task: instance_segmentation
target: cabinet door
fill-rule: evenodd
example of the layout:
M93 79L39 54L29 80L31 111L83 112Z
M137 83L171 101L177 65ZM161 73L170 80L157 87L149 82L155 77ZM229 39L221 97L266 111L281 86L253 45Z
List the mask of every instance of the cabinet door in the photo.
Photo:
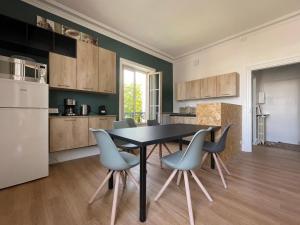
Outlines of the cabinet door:
M195 117L184 117L184 124L197 124L197 118Z
M201 97L201 80L194 80L186 82L186 99L200 99Z
M212 98L217 96L216 93L216 77L211 77L207 78L201 79L201 98Z
M69 89L76 89L76 59L71 57L69 57L54 53L50 52L49 55L49 83L50 87Z
M171 116L170 121L171 119L171 124L185 123L184 122L184 117L180 116Z
M238 96L239 94L239 75L236 73L229 73L231 74L226 74L218 76L217 79L217 95L218 97L229 96Z
M176 86L176 100L180 101L181 100L185 100L186 98L186 83L184 82L180 83L177 83Z
M76 148L83 147L88 145L88 117L82 118L73 118L67 117L69 118L50 118L50 152L60 151L63 150Z
M97 92L98 90L98 47L81 41L77 41L77 89L88 91L92 91Z
M98 91L100 92L109 93L116 93L116 53L102 48L99 48L99 87Z
M96 116L92 116L94 117L89 117L89 128L102 129L112 129L113 120L114 121L117 119L114 117L110 117ZM89 132L89 145L96 145L95 137L94 136L90 130Z

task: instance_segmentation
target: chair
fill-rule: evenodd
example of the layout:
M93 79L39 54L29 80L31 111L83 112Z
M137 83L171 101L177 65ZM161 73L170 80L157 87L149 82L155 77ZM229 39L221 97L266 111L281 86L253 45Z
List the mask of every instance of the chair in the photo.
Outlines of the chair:
M118 190L120 181L120 176L124 174L128 175L132 180L135 185L139 188L139 184L138 183L129 170L129 169L134 167L139 164L139 157L129 153L125 152L119 152L116 146L107 132L101 129L89 129L94 133L96 140L100 153L100 161L103 166L109 170L109 173L91 198L89 204L93 203L97 195L112 175L114 172L116 175L116 181L114 189L113 201L111 219L111 225L114 225L115 221L116 210L118 194ZM126 182L126 178L122 177L124 186L125 186Z
M155 198L155 201L157 201L166 189L167 187L175 176L177 172L179 173L183 173L184 177L186 194L190 223L192 225L194 225L194 220L192 208L191 198L189 184L188 176L188 172L190 172L198 185L210 202L214 201L213 200L193 170L201 165L202 147L204 142L204 138L211 129L210 128L206 130L201 130L196 133L193 137L190 143L185 151L178 151L170 155L166 156L162 158L163 163L170 167L173 171L160 191Z
M224 178L222 170L220 166L221 163L221 165L228 175L231 175L228 169L227 168L219 155L220 152L224 151L226 145L226 141L229 129L230 129L231 125L231 124L226 126L218 142L204 142L203 149L205 152L205 153L202 160L202 165L206 159L208 155L208 154L212 154L213 157L217 167L218 172L220 176L225 189L227 188L227 185Z
M118 148L122 149L123 150L127 151L140 148L136 145L131 143L126 142L121 140L115 139L114 141ZM114 121L113 124L113 128L116 129L126 128L130 128L131 126L129 125L127 120L123 120L119 121Z
M129 126L130 127L137 127L137 126L133 118L125 118L125 120Z
M149 153L147 157L147 160L156 148L159 145L159 152L160 166L162 169L162 160L161 162L162 156L162 146L164 146L169 153L169 154L173 154L172 153L168 147L165 143L161 143L157 144L155 144ZM156 126L160 125L157 120L147 120L147 125L150 126Z

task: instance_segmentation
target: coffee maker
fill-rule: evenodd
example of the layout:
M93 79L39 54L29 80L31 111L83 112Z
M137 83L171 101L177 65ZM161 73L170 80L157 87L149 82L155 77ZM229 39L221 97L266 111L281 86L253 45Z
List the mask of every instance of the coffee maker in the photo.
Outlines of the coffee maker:
M76 101L75 99L67 98L65 99L64 100L64 115L67 116L76 116L76 110L75 112L76 108L75 110L76 106Z

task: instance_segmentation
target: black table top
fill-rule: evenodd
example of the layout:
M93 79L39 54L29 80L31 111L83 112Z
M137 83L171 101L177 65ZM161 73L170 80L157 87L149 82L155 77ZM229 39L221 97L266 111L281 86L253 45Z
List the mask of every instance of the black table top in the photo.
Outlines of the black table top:
M140 146L144 145L148 145L157 143L162 142L175 140L195 134L198 130L203 129L207 129L208 127L212 127L214 131L220 128L219 126L194 125L188 124L167 124L169 125L147 126L143 127L127 128L107 130L107 131L112 137L132 143Z

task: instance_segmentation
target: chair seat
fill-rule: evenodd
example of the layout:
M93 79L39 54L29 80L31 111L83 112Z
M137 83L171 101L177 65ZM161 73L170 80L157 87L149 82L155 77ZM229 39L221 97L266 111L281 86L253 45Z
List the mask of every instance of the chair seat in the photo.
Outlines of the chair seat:
M117 147L128 150L132 149L136 149L140 147L136 145L131 143L125 143L127 144L122 144L117 146Z
M129 153L125 152L120 152L120 154L124 160L125 160L128 165L128 168L124 168L124 170L131 168L139 164L140 163L140 159L139 157Z
M220 149L218 148L218 144L214 142L209 142L205 141L203 145L203 148L202 149L207 152L212 153L220 152Z
M177 151L176 152L163 157L162 158L162 162L169 167L173 169L179 169L178 167L180 159L181 159L183 154L184 154L184 151L179 151L181 150Z

